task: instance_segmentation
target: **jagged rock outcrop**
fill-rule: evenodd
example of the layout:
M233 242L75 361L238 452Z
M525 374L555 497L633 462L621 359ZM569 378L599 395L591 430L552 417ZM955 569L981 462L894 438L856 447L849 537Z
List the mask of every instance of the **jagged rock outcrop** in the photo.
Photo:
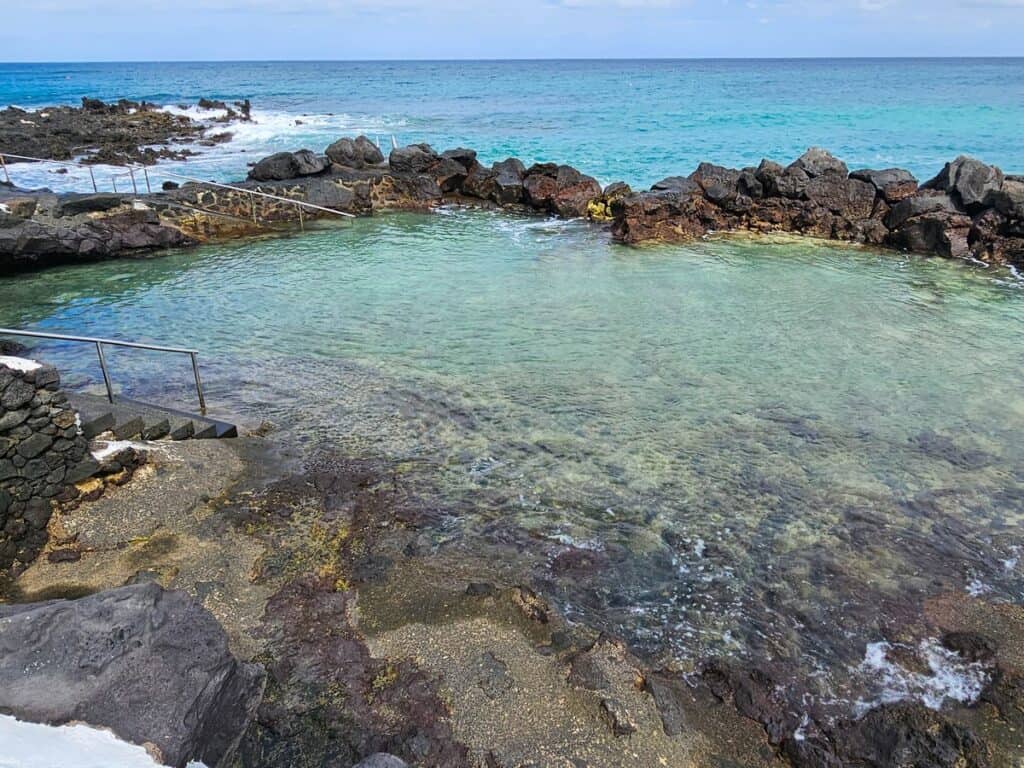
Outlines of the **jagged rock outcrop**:
M181 768L194 759L214 768L227 765L262 696L264 674L260 665L240 663L231 655L224 630L201 604L185 593L168 591L152 582L102 592L73 601L61 600L19 605L0 605L0 709L22 720L57 725L76 721L109 729L126 742L149 746L161 763Z
M611 204L613 237L623 243L637 243L650 240L684 241L714 231L743 230L792 232L827 238L885 246L922 253L1000 263L1024 264L1024 183L974 159L963 156L948 164L939 175L919 188L913 175L901 169L860 169L849 173L845 164L821 149L812 149L786 167L766 159L756 168L730 169L703 163L688 177L670 177L654 185L650 191L622 196Z

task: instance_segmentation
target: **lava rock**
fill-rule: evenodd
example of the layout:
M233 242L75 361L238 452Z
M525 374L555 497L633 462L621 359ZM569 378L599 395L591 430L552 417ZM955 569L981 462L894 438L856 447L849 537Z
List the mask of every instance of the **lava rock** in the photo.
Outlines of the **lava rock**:
M927 189L945 191L957 199L969 212L985 207L988 196L1001 190L1004 182L1004 176L1001 170L970 157L962 155L952 162L946 164L940 173L921 187Z
M909 171L894 168L881 170L861 169L851 172L850 178L866 182L872 185L876 191L888 204L894 204L915 194L918 188L917 180Z
M324 171L329 165L327 159L316 155L310 150L305 149L295 152L280 152L262 159L251 169L248 175L250 179L257 181L280 181L315 175Z
M428 171L437 163L439 156L428 143L420 143L392 150L389 157L389 166L393 171L401 173L424 173Z
M331 144L326 150L326 155L331 162L341 166L359 169L369 166L375 166L384 162L384 156L380 149L363 134L354 139L348 138L343 138Z
M825 150L813 147L805 152L802 156L792 163L790 167L798 168L806 173L808 177L813 178L820 176L826 173L835 173L845 176L850 175L846 164Z
M259 665L239 663L230 653L226 635L210 613L186 593L165 591L154 582L114 589L72 601L62 600L20 605L0 605L0 709L22 720L57 725L75 721L110 729L124 741L155 746L163 763L182 768L192 759L213 767L226 765L262 696L263 672Z

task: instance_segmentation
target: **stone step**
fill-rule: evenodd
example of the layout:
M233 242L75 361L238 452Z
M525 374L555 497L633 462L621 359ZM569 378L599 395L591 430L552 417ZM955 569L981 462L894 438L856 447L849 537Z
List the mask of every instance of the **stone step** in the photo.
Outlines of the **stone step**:
M238 433L235 425L205 416L201 416L124 398L118 398L112 405L102 396L80 393L69 394L69 401L79 414L84 435L90 439L105 431L111 431L116 439L123 440L137 439L146 440L155 440L167 438L174 440L191 439L215 439L236 437Z

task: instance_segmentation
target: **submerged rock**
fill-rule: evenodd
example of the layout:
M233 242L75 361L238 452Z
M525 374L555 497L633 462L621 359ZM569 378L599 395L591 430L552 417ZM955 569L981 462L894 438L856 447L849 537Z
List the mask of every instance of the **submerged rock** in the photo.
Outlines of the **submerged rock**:
M257 665L240 663L231 655L223 629L199 603L185 593L167 592L153 582L106 591L73 601L63 600L32 604L0 606L0 709L23 720L57 725L76 721L111 729L121 740L154 747L159 759L169 766L183 766L194 759L214 768L227 763L260 701L264 671Z

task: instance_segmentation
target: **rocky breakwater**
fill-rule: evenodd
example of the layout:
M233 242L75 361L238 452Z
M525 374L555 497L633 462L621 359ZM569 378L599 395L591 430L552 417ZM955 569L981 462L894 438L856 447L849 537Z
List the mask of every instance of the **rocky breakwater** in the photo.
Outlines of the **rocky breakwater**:
M97 466L87 454L87 442L78 430L76 414L59 388L59 375L53 367L22 358L0 357L0 572L20 569L32 561L47 543L47 527L56 501L72 499L76 494L73 484L92 475Z
M618 242L685 241L716 231L790 232L825 238L890 247L906 251L1024 266L1024 176L1006 176L1001 170L964 155L947 164L936 177L920 185L913 175L902 169L850 171L843 162L822 149L811 149L787 167L766 159L755 168L734 169L703 163L687 177L670 177L654 185L650 191L623 195L610 203L613 218L612 235Z
M182 592L166 591L151 581L106 591L73 601L61 600L20 605L0 605L0 710L21 720L56 725L77 722L112 730L121 740L145 746L161 764L183 768L191 761L200 761L211 768L229 765L238 744L262 696L264 673L260 665L239 663L230 653L225 632L199 602Z
M455 149L439 153L425 143L394 149L388 158L364 136L335 141L321 155L307 149L277 153L254 163L246 180L228 185L192 182L180 186L169 182L162 191L151 194L55 194L46 190L30 191L0 188L0 273L73 262L142 255L156 250L189 246L208 241L257 235L275 227L293 228L312 219L337 220L331 211L366 216L382 210L426 211L447 202L486 206L569 217L600 217L607 209L594 203L604 199L599 182L569 166L550 163L527 166L513 157L486 167L478 162L475 150Z

